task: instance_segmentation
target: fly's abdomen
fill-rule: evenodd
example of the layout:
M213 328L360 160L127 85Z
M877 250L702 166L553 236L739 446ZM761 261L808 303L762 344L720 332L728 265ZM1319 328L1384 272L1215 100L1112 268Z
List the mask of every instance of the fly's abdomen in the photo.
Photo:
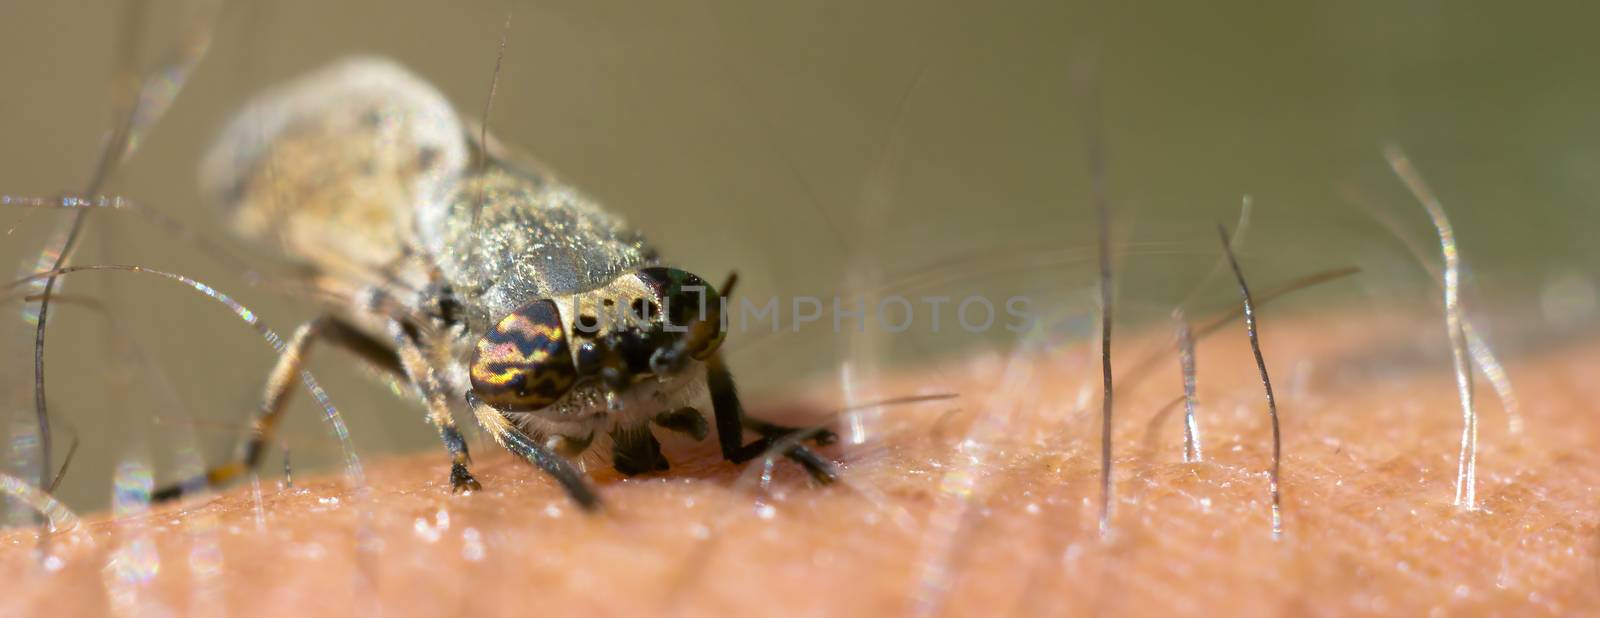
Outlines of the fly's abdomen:
M201 186L206 197L221 208L234 229L243 236L274 245L284 253L327 272L369 272L400 259L416 245L416 213L427 205L447 201L458 184L469 157L460 120L444 97L424 81L389 60L355 56L262 93L231 119L201 165Z
M622 273L654 263L655 255L641 236L589 198L492 142L480 146L446 99L429 84L392 61L355 56L266 91L234 116L202 163L202 192L220 207L238 234L267 243L322 271L351 276L357 280L411 257L430 261L465 302L478 330L532 299L583 292L603 285Z

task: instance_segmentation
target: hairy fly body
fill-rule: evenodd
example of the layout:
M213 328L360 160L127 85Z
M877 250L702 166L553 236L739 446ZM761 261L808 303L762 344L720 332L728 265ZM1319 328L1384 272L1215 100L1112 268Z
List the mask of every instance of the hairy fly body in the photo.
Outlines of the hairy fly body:
M625 475L667 470L657 431L705 441L715 432L723 458L738 463L760 456L793 429L745 419L729 370L718 349L726 332L721 307L734 279L718 290L695 275L662 265L654 249L623 221L526 158L512 155L486 135L476 136L439 92L392 61L362 57L347 59L261 94L231 120L201 165L202 188L239 234L271 246L306 266L305 284L329 311L297 330L270 376L249 438L234 461L189 482L157 491L158 500L229 481L259 464L310 346L318 340L338 345L413 385L451 457L450 479L454 491L477 489L465 443L451 412L466 409L499 444L553 476L579 504L592 507L598 501L582 476L585 464L604 461ZM797 443L784 452L823 482L833 479L833 464ZM758 437L746 444L746 429Z

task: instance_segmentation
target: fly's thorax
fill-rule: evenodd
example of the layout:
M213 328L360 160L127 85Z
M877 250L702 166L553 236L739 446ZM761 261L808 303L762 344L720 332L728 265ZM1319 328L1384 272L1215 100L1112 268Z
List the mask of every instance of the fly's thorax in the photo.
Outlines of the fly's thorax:
M460 122L447 100L430 85L390 60L355 56L262 92L231 119L202 161L200 176L202 193L221 208L232 227L242 236L272 244L287 255L326 271L370 270L394 262L415 246L414 214L424 204L445 201L457 184L469 158Z
M656 253L637 232L586 195L546 175L528 172L504 161L490 160L464 177L449 200L425 206L418 214L418 228L423 250L432 258L451 287L462 296L470 329L481 332L535 298L558 298L604 287L623 274L656 263Z

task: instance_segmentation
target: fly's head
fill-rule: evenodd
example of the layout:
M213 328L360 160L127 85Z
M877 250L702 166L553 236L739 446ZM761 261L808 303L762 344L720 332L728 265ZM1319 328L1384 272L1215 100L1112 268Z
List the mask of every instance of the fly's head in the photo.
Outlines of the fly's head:
M470 366L472 391L484 402L506 412L530 412L554 405L580 384L590 383L608 395L610 402L641 383L672 381L715 354L726 335L722 317L724 295L733 284L731 277L721 293L693 273L666 267L649 267L623 275L593 291L563 297L534 299L502 318L477 341Z

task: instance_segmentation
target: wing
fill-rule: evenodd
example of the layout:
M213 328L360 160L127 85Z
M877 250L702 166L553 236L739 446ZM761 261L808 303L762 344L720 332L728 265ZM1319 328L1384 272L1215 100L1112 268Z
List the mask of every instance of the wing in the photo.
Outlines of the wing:
M202 193L221 209L238 234L273 245L284 254L325 272L350 275L374 272L412 254L417 244L416 213L451 199L470 156L461 123L448 101L431 85L390 60L372 57L351 57L262 92L231 119L201 163Z

